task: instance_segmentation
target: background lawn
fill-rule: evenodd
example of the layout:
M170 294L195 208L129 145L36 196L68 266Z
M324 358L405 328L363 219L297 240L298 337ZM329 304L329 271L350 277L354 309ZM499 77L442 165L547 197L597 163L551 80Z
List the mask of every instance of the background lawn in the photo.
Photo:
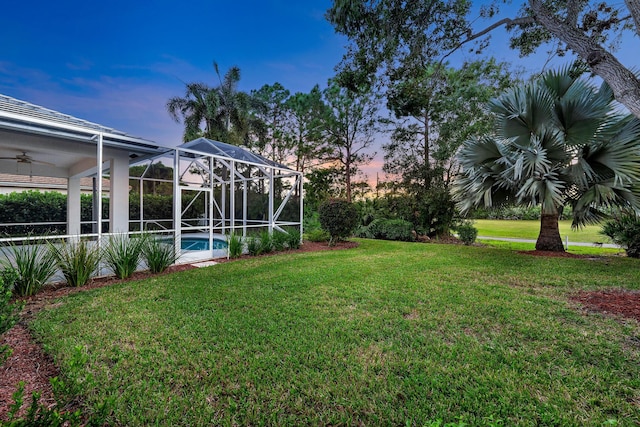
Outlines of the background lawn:
M626 256L625 250L621 248L607 248L592 246L584 246L570 245L567 251L571 254L601 256ZM535 243L528 243L505 241L487 239L478 240L479 243L493 247L505 249L513 251L530 251L535 250Z
M262 257L112 286L66 297L56 306L40 313L31 327L68 377L80 381L90 372L95 380L78 384L88 407L111 398L115 425L433 425L437 420L475 425L598 425L615 421L623 426L640 423L640 331L637 324L575 309L567 297L579 289L640 288L640 268L637 260L616 257L586 260L533 257L498 248L362 240L358 249ZM86 363L70 367L75 347L86 353Z
M540 228L540 220L474 220L474 225L478 230L478 235L488 237L500 237L530 239L537 239ZM599 242L610 243L609 238L601 234L600 235L601 225L593 225L587 226L579 230L571 230L571 220L564 220L560 222L560 234L564 243L566 236L569 236L569 242Z

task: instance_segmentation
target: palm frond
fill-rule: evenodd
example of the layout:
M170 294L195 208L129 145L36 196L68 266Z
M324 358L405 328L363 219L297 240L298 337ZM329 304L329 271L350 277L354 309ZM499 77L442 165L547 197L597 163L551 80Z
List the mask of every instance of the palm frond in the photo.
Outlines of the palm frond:
M618 126L610 128L607 133L611 135L584 158L591 166L595 170L601 170L600 174L607 178L612 175L617 185L627 185L635 182L640 181L640 150L638 146L640 139L640 119L633 117L628 117L618 122ZM612 132L615 128L616 132Z
M529 85L513 88L502 96L491 101L489 105L492 112L496 113L496 134L505 139L512 139L514 143L520 146L526 146L530 135L540 131L555 120L550 111L554 101L547 90L539 85L529 84Z

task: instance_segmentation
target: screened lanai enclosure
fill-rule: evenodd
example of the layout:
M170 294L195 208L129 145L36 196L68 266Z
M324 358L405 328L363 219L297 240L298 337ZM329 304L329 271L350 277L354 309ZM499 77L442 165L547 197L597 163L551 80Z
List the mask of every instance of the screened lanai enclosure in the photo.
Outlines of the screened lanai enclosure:
M180 242L180 248L183 252L212 251L211 256L216 257L226 255L226 239L231 233L244 237L264 231L272 232L296 229L302 234L303 206L301 202L302 186L302 174L254 153L244 148L202 138L178 146L171 151L133 163L130 169L131 207L130 219L132 231L171 232Z
M174 147L163 147L151 141L0 94L0 189L2 193L18 193L35 189L39 194L48 190L53 204L51 209L5 209L0 212L0 244L9 242L82 239L101 244L112 235L145 233L174 245L181 255L179 262L227 256L226 243L229 235L245 236L261 232L297 230L302 234L302 174L254 153L244 148L202 138Z

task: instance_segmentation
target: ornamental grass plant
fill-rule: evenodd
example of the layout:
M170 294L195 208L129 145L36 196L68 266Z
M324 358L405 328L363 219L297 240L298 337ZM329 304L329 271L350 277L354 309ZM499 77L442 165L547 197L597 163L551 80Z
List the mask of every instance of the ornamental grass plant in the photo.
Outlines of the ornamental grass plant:
M3 252L4 259L0 260L0 264L3 270L13 270L15 273L15 280L13 284L12 291L15 296L30 296L35 294L42 289L47 282L55 273L57 268L54 257L46 244L43 244L31 239L27 239L21 244L10 243Z
M109 237L103 251L103 256L105 264L110 268L117 278L121 279L130 277L136 271L141 258L142 252L147 239L143 236L139 236L131 238L124 234L116 234Z
M68 285L72 287L77 287L85 285L98 269L101 258L100 251L98 245L84 240L77 241L54 243L49 243L49 250L57 268L63 275Z
M145 241L142 247L141 254L142 258L149 269L153 273L160 273L166 270L167 268L175 263L178 257L175 250L174 239L167 240L158 238L152 235L145 235L144 239Z

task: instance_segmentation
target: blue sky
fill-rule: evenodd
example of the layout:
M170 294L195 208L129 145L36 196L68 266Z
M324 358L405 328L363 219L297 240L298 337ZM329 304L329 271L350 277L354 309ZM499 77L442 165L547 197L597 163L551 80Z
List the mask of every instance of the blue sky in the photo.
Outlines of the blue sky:
M237 64L242 72L241 89L247 91L278 81L292 92L309 90L316 84L325 85L343 54L346 40L336 34L323 15L331 4L330 0L287 1L283 0L190 1L140 0L98 2L71 0L62 1L20 0L5 3L0 21L0 93L21 99L171 146L181 143L182 126L172 121L166 112L165 104L170 97L184 95L184 82L201 81L216 85L212 62L217 60L222 72ZM509 51L504 30L493 33L490 53L529 72L538 71L546 58L544 51L530 58L520 59L515 51ZM634 40L623 45L619 57L624 64L631 66L640 64ZM381 154L369 170L370 175L380 166ZM566 63L565 58L553 62Z

